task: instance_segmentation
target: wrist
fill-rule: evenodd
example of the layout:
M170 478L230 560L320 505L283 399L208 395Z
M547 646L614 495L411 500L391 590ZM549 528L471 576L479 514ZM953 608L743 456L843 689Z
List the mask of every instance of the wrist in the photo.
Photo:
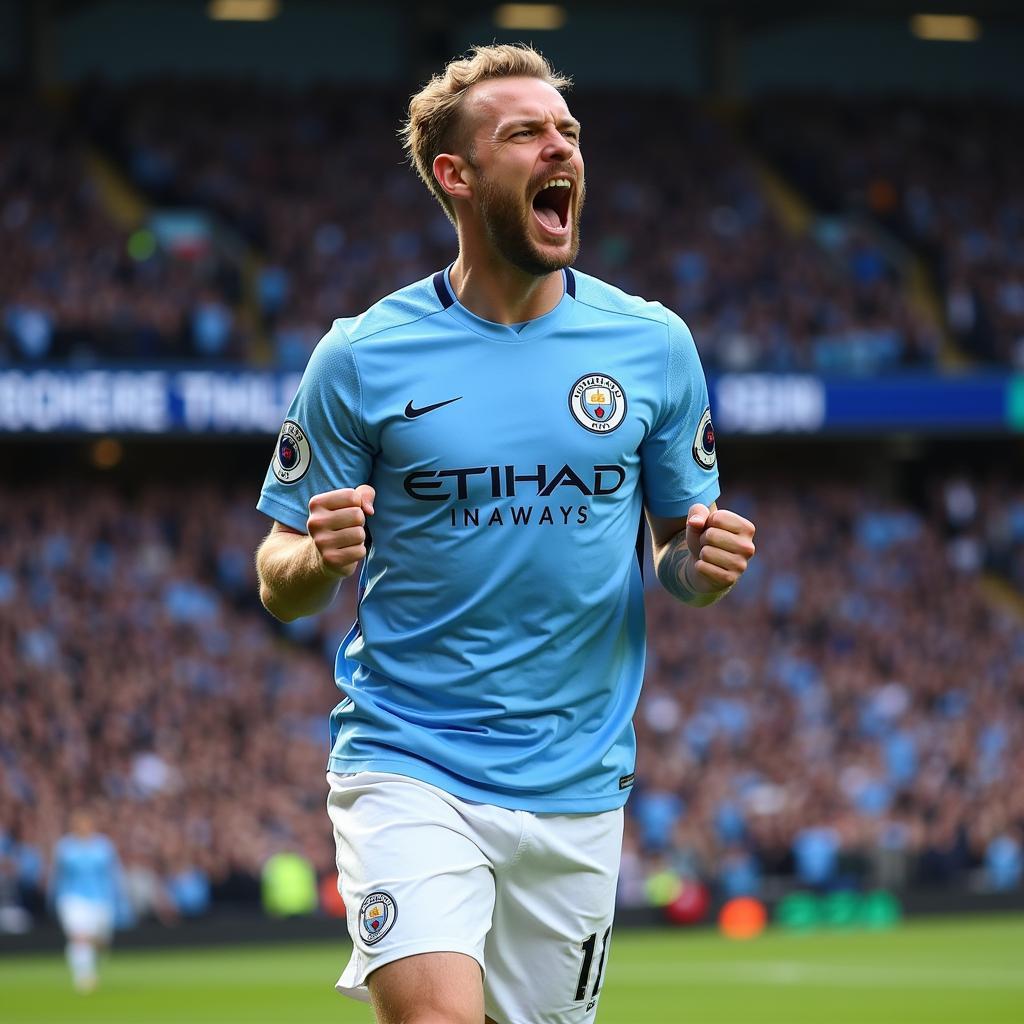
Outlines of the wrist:
M307 537L309 548L309 556L310 574L315 581L318 577L322 582L337 582L339 578L333 569L326 563L320 550L311 535Z
M713 582L700 574L696 569L696 560L691 556L684 561L683 572L684 582L694 596L696 604L703 607L711 604L728 594L735 585L735 582L724 587L719 587Z
M695 569L695 560L691 553L687 552L687 556L683 563L682 575L684 584L691 593L695 596L704 596L707 592L701 584Z

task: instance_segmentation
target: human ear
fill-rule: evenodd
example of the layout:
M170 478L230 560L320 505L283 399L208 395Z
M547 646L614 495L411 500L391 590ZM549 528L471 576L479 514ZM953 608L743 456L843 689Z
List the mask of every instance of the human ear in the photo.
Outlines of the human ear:
M465 159L457 155L449 154L439 154L433 161L432 170L435 178L443 190L453 198L468 199L472 194L472 170Z

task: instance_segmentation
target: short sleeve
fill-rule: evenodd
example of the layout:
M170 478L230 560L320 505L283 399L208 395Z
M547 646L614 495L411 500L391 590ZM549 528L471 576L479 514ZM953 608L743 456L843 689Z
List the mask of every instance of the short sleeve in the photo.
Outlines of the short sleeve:
M687 514L691 505L698 502L709 505L719 496L718 472L714 430L712 425L707 387L702 367L689 329L679 317L668 310L668 348L665 372L665 389L661 412L641 448L642 476L645 505L652 514L664 517L681 517Z
M305 532L310 498L317 494L345 487L354 487L369 481L373 466L373 448L367 439L362 412L362 392L351 343L338 321L314 349L281 429L257 506L262 513L294 529Z

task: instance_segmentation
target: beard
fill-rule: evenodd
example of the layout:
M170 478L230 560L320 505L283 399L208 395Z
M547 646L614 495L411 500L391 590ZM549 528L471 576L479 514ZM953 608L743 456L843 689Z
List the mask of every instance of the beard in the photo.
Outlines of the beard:
M530 235L530 220L533 215L532 206L511 190L502 188L481 174L478 178L479 208L489 239L501 256L511 264L526 273L538 277L560 270L573 264L577 258L580 242L580 220L585 197L585 186L580 180L574 202L570 207L569 216L571 220L570 245L564 255L548 255L536 246ZM543 180L553 175L548 172Z

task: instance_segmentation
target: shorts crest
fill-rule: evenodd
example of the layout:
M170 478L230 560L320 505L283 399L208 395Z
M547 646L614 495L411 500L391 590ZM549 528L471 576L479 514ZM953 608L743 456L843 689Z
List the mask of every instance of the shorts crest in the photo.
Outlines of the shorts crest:
M392 896L384 891L375 891L364 899L359 910L359 931L361 939L368 945L372 945L382 939L393 926L397 918L397 906Z

